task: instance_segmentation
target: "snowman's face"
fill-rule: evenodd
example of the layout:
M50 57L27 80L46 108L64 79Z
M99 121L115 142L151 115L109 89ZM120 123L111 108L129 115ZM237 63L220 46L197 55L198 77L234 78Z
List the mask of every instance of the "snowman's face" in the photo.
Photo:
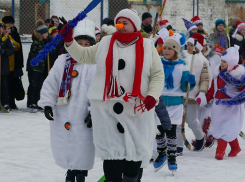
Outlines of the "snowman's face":
M125 18L119 18L117 22L117 24L123 24L123 28L122 29L118 29L117 27L117 32L124 33L131 33L135 32L135 29L133 25L130 20L129 20Z

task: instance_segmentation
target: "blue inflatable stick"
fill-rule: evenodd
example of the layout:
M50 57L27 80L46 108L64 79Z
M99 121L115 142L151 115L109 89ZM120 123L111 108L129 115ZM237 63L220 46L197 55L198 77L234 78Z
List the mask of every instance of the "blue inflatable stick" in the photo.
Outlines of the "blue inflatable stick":
M45 46L39 54L29 62L33 66L38 66L38 63L42 61L41 60L45 59L48 53L52 52L52 51L58 44L66 35L70 27L74 28L77 24L77 23L85 18L89 12L95 8L101 1L102 0L94 0L83 10L85 11L80 12L70 23L69 21L67 28L66 26L66 31L64 36L62 37L60 34L60 33L49 43L45 45Z

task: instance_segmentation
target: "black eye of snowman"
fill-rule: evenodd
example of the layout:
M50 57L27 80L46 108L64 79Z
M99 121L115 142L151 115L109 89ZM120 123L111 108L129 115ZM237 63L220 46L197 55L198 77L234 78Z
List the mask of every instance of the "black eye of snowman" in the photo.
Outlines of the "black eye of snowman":
M172 47L175 48L175 46Z

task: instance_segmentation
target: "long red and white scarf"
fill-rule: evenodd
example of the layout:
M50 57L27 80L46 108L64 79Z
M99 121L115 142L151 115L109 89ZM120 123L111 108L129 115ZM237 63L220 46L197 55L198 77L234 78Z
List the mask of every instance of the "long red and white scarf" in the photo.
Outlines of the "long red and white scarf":
M144 53L143 38L141 34L141 32L133 33L121 33L117 32L112 35L106 60L106 70L105 85L104 90L103 101L108 100L115 97L120 97L123 93L120 87L120 85L118 75L118 55L116 41L120 42L123 45L129 45L136 42L136 51L135 68L135 72L132 92L130 93L131 92L126 93L123 99L125 102L129 102L129 99L134 99L138 98L143 102L145 98L141 93L141 83L143 66L144 58Z

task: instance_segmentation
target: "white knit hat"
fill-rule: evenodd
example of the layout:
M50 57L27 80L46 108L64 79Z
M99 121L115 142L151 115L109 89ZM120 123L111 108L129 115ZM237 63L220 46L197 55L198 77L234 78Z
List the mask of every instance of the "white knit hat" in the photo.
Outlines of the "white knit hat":
M236 66L238 64L239 60L239 51L238 51L240 47L236 45L233 46L235 47L231 47L229 48L224 52L223 53L221 57L221 60L225 61L229 64L233 66Z
M137 32L141 30L141 20L139 16L138 15L137 11L129 9L124 9L120 11L116 16L114 20L114 22L116 25L119 18L123 18L127 19L132 23L134 27Z
M86 35L91 37L95 39L95 26L93 22L87 19L85 19L83 20L78 22L77 26L73 29L73 38L74 38L81 35Z

